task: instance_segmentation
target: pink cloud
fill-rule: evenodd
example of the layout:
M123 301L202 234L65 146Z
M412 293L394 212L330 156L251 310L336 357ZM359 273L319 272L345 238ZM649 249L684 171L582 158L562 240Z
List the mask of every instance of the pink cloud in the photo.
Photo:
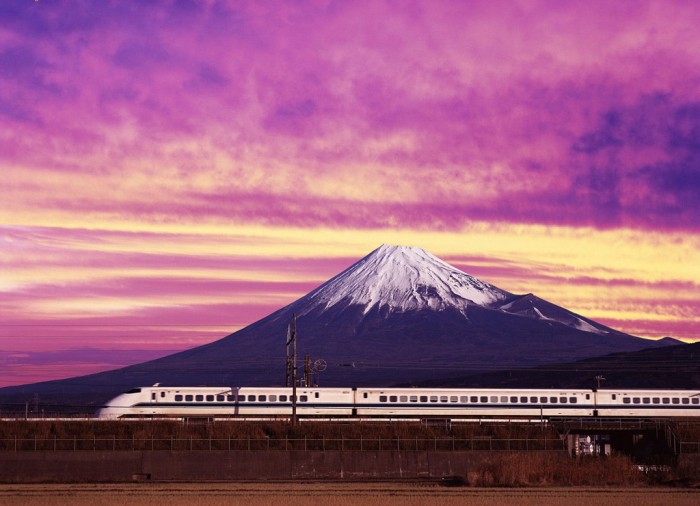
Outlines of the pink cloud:
M2 168L0 222L26 226L2 229L0 267L10 272L101 272L99 279L36 282L0 292L0 313L4 321L51 324L55 320L28 310L31 302L87 297L145 303L131 314L66 319L68 324L150 324L155 321L238 325L266 315L285 297L299 295L351 264L354 258L266 259L254 255L222 257L216 245L260 244L261 238L243 236L207 237L212 254L164 253L148 246L165 239L158 233L98 230L167 224L192 227L194 234L167 234L169 243L189 244L199 240L195 230L203 223L307 228L457 230L472 222L583 226L698 233L700 94L699 11L694 2L416 2L400 5L385 1L331 2L73 2L15 2L0 6L0 164ZM612 275L604 280L501 259L463 257L453 260L469 272L508 289L513 281L525 278L544 286L565 282L573 286L638 288L657 293L694 290L698 280L651 282ZM217 271L274 272L278 282L251 282L216 278ZM214 335L191 329L173 336L173 342L191 343ZM155 300L175 294L184 307L153 307ZM227 293L248 294L253 302L243 304L227 302ZM168 336L151 329L142 334L162 346ZM111 246L140 244L144 252L115 252ZM692 335L694 323L674 323L680 335ZM210 271L212 274L173 276L167 270ZM640 321L638 327L656 332L657 323ZM51 229L46 224L66 221L66 229ZM676 301L691 317L698 310ZM93 329L72 333L83 340ZM123 338L131 347L138 331ZM124 277L139 268L148 275Z
M697 128L697 61L687 50L699 14L683 1L661 10L654 3L538 5L468 3L414 4L397 12L391 4L370 1L326 7L311 3L254 5L237 3L179 8L169 5L85 7L70 24L58 6L23 7L14 12L13 41L0 58L8 71L2 82L13 85L3 113L13 127L0 146L4 161L69 174L84 172L128 179L146 171L156 178L164 163L186 178L200 174L211 180L204 188L175 187L150 201L96 198L95 193L61 195L21 180L14 184L41 196L47 207L123 215L136 219L205 217L308 226L384 226L457 227L472 219L549 223L696 229L697 221L683 207L697 197L697 185L691 169L697 153L676 131ZM313 182L332 182L337 174L356 164L378 166L375 175L358 173L359 181L389 195L396 179L403 181L404 204L367 201L347 191L314 193ZM635 156L635 143L642 141L630 128L637 118L648 118L638 127L648 135L643 142L655 157ZM218 176L213 176L210 146L230 157ZM616 114L621 118L615 144L600 144L612 134L606 119ZM173 152L169 145L190 140L190 147ZM279 181L280 163L290 175ZM451 181L444 188L434 183L441 179ZM395 136L405 137L406 144L395 144Z

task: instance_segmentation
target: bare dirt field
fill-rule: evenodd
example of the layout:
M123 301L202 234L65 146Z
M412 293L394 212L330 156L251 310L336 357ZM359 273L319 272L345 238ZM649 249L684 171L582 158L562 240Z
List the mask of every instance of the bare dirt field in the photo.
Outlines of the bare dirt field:
M163 484L144 483L108 485L96 484L0 485L0 505L59 505L68 504L72 506L140 504L158 506L162 505L173 506L195 504L202 505L241 505L260 506L265 505L308 506L309 501L330 506L340 506L360 504L371 506L465 505L486 506L508 505L543 506L564 504L568 506L590 506L596 504L634 506L661 505L687 506L700 504L700 490L692 489L645 488L605 488L583 487L559 488L492 488L442 487L434 485L421 485L386 483L269 483L237 483Z

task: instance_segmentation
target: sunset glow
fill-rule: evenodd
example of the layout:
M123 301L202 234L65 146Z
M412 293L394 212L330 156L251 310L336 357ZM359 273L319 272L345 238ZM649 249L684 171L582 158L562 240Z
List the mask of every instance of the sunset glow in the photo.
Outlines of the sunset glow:
M700 7L693 1L548 2L452 1L422 2L245 1L63 2L11 0L0 5L0 359L0 386L86 374L142 361L219 339L290 303L384 243L419 246L472 275L513 293L531 293L617 329L647 338L700 339L700 31Z

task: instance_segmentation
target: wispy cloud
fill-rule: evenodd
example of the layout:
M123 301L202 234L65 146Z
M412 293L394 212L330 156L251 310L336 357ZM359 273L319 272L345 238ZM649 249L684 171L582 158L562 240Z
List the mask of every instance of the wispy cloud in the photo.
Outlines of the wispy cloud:
M389 237L421 238L454 257L492 257L501 261L475 265L490 281L515 291L535 281L562 304L577 300L580 309L590 309L594 287L611 286L615 305L635 289L649 299L694 289L700 281L691 250L698 240L700 94L699 11L694 2L489 2L291 1L35 2L17 0L0 5L0 190L2 231L0 266L10 274L0 278L1 312L22 319L58 317L62 308L73 316L87 297L96 297L83 316L103 319L112 302L113 317L166 317L173 307L196 320L228 314L241 323L322 281ZM632 268L615 267L603 274L602 251L614 261L620 249L634 247L629 234L654 237L661 245L655 258L647 242ZM651 261L689 264L684 277L664 268L668 285L654 275ZM570 251L550 257L546 237L564 230L562 241L570 241ZM493 231L476 235L502 242L455 245L461 236L474 237L476 226ZM578 236L588 234L606 243L587 244ZM698 338L692 322L681 335ZM523 240L519 251L504 231ZM278 231L294 230L294 241ZM698 312L689 305L690 323ZM240 295L223 301L226 291ZM645 333L642 319L634 330Z

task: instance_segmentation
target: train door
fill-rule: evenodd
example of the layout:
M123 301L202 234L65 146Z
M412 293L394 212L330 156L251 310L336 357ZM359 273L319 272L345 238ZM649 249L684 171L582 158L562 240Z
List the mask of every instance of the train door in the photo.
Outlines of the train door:
M593 404L593 412L592 416L594 417L598 417L598 416L597 393L598 395L597 389L592 390ZM589 395L590 394L586 394L587 399Z

